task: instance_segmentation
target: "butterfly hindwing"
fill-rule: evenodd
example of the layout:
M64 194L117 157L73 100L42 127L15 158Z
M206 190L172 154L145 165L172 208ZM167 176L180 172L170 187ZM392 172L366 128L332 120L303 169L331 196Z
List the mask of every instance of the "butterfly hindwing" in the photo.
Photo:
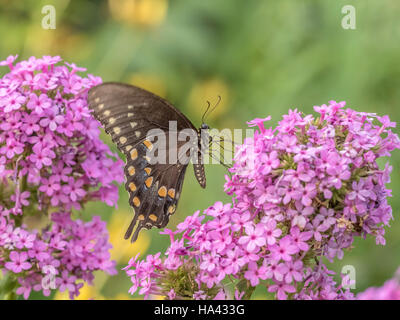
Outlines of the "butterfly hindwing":
M155 164L151 164L147 158L144 148L140 145L137 149L137 156L127 162L125 172L127 177L125 187L129 194L129 203L134 209L134 217L125 235L125 240L130 237L137 223L136 229L131 240L135 241L141 228L145 228L149 229L154 226L161 228L165 226L169 220L169 216L175 213L183 183L185 171L188 165Z

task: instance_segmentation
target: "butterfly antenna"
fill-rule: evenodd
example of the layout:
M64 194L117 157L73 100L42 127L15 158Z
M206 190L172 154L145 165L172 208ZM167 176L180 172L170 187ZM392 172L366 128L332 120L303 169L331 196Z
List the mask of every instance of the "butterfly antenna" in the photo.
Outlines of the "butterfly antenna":
M220 95L218 95L218 100L216 104L214 106L210 111L210 112L207 113L209 114L206 114L209 108L208 106L206 113L204 115L202 120L203 122L204 124L204 122L208 116L208 115L212 113L220 103L222 99ZM210 105L209 101L207 101L209 105L210 107Z
M210 112L211 113L215 110L220 103L222 99L220 95L218 95L218 100L214 107L213 108Z
M204 123L206 116L207 113L211 105L211 104L207 99L207 104L208 104L207 108L202 117L202 123Z

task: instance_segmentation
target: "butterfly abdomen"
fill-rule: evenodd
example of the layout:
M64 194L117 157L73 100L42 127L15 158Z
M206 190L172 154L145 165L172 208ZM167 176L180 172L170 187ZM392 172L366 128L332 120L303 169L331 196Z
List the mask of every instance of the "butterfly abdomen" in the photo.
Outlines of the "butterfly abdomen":
M199 136L199 141L198 146L199 150L197 152L197 159L196 163L193 164L194 168L194 173L197 180L201 187L204 188L206 187L206 180L203 157L202 150L202 146L200 138L200 133Z
M206 178L205 174L204 165L202 164L194 164L194 173L197 180L201 187L204 188L206 187Z

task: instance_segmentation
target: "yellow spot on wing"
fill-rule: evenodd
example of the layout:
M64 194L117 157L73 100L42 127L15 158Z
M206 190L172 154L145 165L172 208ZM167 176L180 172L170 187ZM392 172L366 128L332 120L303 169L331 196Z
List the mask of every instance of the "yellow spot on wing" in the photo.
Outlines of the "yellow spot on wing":
M153 221L153 222L157 221L157 216L153 214L150 214L149 217L149 219Z
M138 155L137 149L136 148L132 150L130 154L131 155L131 159L133 160L137 159Z
M123 136L121 138L120 136L120 140L119 138L121 144L125 144L127 142L127 138Z
M153 181L153 177L150 177L145 180L145 184L149 189L150 187L151 186Z
M167 192L167 188L164 186L162 186L158 191L158 195L161 197L166 197Z
M119 134L121 131L122 130L118 127L115 127L113 130L115 134Z
M168 212L169 214L173 214L175 211L176 207L175 203L174 205L170 205L168 208Z
M137 207L141 206L140 205L140 199L138 197L134 197L133 202L133 204Z
M149 150L152 150L153 146L153 144L148 140L144 140L143 143Z
M136 186L132 181L129 185L130 190L132 191L136 191Z
M135 168L132 166L131 165L128 169L128 172L130 176L133 176L135 173Z
M172 198L176 197L175 196L175 190L176 189L172 188L168 190L168 195Z
M152 170L151 168L147 167L143 170L148 174L146 175L150 175L150 174Z

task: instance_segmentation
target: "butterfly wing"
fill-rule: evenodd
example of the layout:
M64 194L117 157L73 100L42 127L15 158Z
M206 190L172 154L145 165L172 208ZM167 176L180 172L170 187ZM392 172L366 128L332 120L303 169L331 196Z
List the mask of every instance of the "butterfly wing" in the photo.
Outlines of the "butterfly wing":
M187 164L182 164L178 161L170 164L168 159L165 164L152 162L147 155L153 144L149 141L147 133L152 129L160 129L165 131L167 141L169 141L169 135L178 133L169 131L169 121L176 121L176 130L178 131L189 128L196 130L192 123L177 109L167 101L143 89L131 85L116 83L104 83L89 90L88 99L89 107L94 111L94 115L101 123L120 151L124 153L127 159L125 169L126 182L125 187L129 194L129 202L134 210L134 216L125 235L126 240L134 233L130 241L134 242L137 238L140 229L145 228L149 229L154 226L161 228L167 224L170 216L175 212L182 187ZM172 151L179 155L179 146L169 146L167 142L164 151Z
M107 131L119 125L122 131L126 127L130 129L131 120L135 121L138 128L141 126L148 126L156 128L162 128L168 130L168 121L176 121L178 130L189 128L196 129L187 117L166 100L152 93L138 87L126 84L118 83L109 82L98 85L89 91L88 98L89 105L94 111L94 115L100 120Z
M137 226L131 240L133 242L137 239L138 233L142 227L149 229L154 226L161 228L165 227L169 221L169 217L175 213L183 184L185 173L187 166L180 163L169 164L153 163L147 157L147 146L143 144L139 144L135 149L135 153L128 158L125 168L126 182L125 187L129 194L129 203L134 210L135 214L133 219L125 235L125 240L130 237L136 224ZM172 152L179 152L177 149Z

